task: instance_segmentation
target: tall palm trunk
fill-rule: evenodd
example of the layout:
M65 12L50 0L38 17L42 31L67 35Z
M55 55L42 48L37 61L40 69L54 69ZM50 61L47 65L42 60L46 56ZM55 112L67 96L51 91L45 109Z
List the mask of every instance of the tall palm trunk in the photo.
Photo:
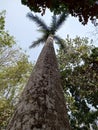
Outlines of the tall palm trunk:
M7 130L70 130L70 128L66 110L66 106L64 98L62 86L61 87L60 74L58 68L57 62L54 50L53 43L53 39L50 37L49 36L46 42L35 66L28 82L22 94L19 102L12 118L7 128Z

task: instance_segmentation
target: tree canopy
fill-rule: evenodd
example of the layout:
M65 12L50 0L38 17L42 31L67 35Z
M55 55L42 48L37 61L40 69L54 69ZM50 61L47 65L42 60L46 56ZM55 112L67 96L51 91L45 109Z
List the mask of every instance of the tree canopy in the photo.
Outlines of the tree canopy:
M89 42L87 38L83 38L77 37L74 39L69 38L69 35L65 40L65 48L64 50L60 49L58 52L58 62L60 67L62 82L65 94L65 96L67 100L67 105L69 113L70 120L72 129L75 130L91 130L90 128L92 125L93 130L97 130L98 126L97 127L98 115L98 99L97 101L98 93L98 48L93 46L89 44Z
M41 43L45 43L48 37L51 35L51 38L52 36L54 40L59 41L55 43L58 43L59 46L63 48L63 44L62 39L58 36L56 34L57 31L62 25L65 21L68 16L68 13L64 14L66 13L62 13L62 14L58 16L58 19L55 14L54 16L53 14L52 19L52 21L50 25L51 26L47 26L45 22L36 15L35 16L31 13L28 13L27 16L29 19L33 21L38 25L39 29L38 31L42 33L43 34L42 37L33 42L33 44L29 47L35 47Z
M37 12L41 12L42 16L45 13L46 9L47 8L48 8L53 12L57 14L61 14L59 13L68 11L69 13L70 14L75 17L78 17L80 22L83 22L81 23L85 25L85 23L86 25L89 19L93 21L92 22L96 25L96 20L98 17L98 0L40 0L42 1L38 0L21 0L22 4L23 4L29 7L32 11Z
M32 68L32 64L28 61L28 57L25 54L20 48L16 46L14 38L5 30L5 11L4 11L0 13L0 130L4 130L5 129L9 119L12 113L17 102L22 89L25 85L27 81L30 74Z
M1 128L0 130L6 127L7 124L10 117L13 112L15 106L18 101L19 98L24 86L25 86L26 83L30 74L32 68L32 64L30 62L29 64L28 58L19 48L15 46L16 47L4 47L0 50L2 50L0 54L0 128Z

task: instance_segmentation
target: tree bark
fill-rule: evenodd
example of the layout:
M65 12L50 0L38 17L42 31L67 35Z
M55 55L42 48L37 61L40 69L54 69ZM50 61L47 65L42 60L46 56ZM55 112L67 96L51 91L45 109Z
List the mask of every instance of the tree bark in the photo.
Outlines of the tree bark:
M50 37L49 36L45 44L39 57L31 75L27 84L25 88L24 89L19 102L17 105L17 106L12 118L11 119L7 128L7 130L70 130L70 127L67 114L65 101L62 86L61 87L60 73L58 67L55 53L53 45L53 39Z

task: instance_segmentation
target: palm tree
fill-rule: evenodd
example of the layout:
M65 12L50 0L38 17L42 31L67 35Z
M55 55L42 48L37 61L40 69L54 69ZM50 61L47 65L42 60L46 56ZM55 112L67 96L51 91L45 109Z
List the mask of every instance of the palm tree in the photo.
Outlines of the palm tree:
M45 32L42 38L40 38L31 45L31 47L34 47L40 43L45 41L46 42L43 48L35 66L27 84L23 91L19 102L16 107L16 109L10 121L6 130L70 130L69 120L68 119L67 115L66 104L61 84L60 73L59 71L55 53L53 45L53 36L56 40L60 38L54 35L56 31L56 29L60 27L60 23L63 23L65 16L64 14L61 15L57 21L55 16L53 16L53 21L50 28L45 25L37 16L33 16L31 13L27 15L33 20L36 21L39 26L41 27L41 32ZM60 19L63 18L63 20ZM53 29L51 28L54 27ZM61 43L61 38L60 41Z
M45 22L36 15L35 16L31 13L28 13L27 16L30 20L34 21L40 28L38 31L39 31L43 34L42 37L33 42L33 43L30 47L30 48L35 47L41 43L47 42L46 41L49 35L50 36L51 34L51 38L52 36L54 40L58 42L55 42L61 47L63 48L63 44L62 39L58 36L54 34L57 32L57 31L62 25L65 21L68 16L68 13L64 14L66 13L62 13L62 14L58 16L58 19L55 14L54 16L53 14L52 19L52 21L49 27L45 24Z

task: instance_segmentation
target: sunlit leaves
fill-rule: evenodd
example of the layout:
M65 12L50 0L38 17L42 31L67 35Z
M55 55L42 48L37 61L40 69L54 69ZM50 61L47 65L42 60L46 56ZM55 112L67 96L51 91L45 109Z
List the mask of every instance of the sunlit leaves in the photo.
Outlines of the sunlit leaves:
M98 114L98 99L97 101L98 93L98 64L97 59L98 55L97 50L98 52L98 48L91 45L92 41L91 43L88 38L83 38L77 37L74 39L69 38L69 36L67 36L67 37L64 41L65 49L60 49L58 52L58 61L61 73L62 79L62 84L64 88L65 96L66 94L67 107L69 111L69 115L71 124L73 130L81 130L86 129L84 130L89 130L91 125L95 127L98 125L94 122L96 122Z
M14 40L13 36L10 36L8 31L5 30L5 11L1 11L3 12L0 12L0 47L3 47L7 45L8 46L12 46L10 45L15 44L15 40Z
M11 116L13 112L15 106L23 89L24 85L25 86L32 69L32 64L28 61L28 57L18 46L14 44L15 42L13 37L9 35L10 34L6 31L5 30L5 12L1 12L3 13L0 13L0 130L4 130L5 129L9 119Z
M1 62L0 67L0 126L1 128L5 128L10 117L18 100L21 93L27 82L27 81L32 69L32 64L28 61L28 57L16 46L14 48L14 45L11 49L11 47L5 47L5 50L3 46L2 50L3 49L0 59Z
M58 56L59 58L57 59L61 61L58 63L61 63L60 67L64 67L65 69L65 65L67 67L68 65L68 69L70 66L71 68L75 66L76 67L78 65L82 64L83 60L84 60L83 57L85 58L86 56L90 55L91 48L94 47L89 45L89 41L88 38L81 38L77 36L75 39L68 38L70 37L68 35L66 39L65 38L64 44L65 48L59 51ZM60 54L60 58L59 56Z

